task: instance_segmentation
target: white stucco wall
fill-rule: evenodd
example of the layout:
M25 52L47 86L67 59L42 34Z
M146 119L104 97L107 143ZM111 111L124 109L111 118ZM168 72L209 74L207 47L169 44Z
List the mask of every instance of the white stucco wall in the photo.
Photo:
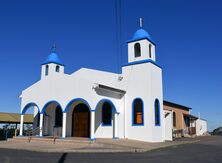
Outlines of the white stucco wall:
M118 74L113 75L112 73L105 73L100 71L96 72L95 70L81 69L76 74L68 75L65 74L49 75L33 85L22 92L22 100L21 111L29 103L34 103L38 105L41 112L43 108L49 101L55 101L59 103L64 111L70 101L74 99L84 99L89 104L90 110L95 110L97 105L100 100L104 99L111 100L116 109L119 113L123 113L122 103L121 99L115 98L111 95L110 97L104 96L103 97L103 93L99 94L93 89L96 83L100 83L110 85L112 81L113 83L118 82ZM109 138L113 138L113 127L98 126L96 133L97 137ZM66 132L67 136L71 136L72 118L72 111L76 104L80 102L84 103L84 101L77 101L77 103L74 103L71 107L67 109L67 128ZM119 137L123 138L124 133L123 132L123 118L122 114L119 114L118 119L118 131ZM52 123L53 125L53 120L48 117L45 117L44 126L50 126L47 128L53 128ZM48 135L52 135L53 131L45 128L45 133L48 133ZM108 78L105 78L106 74L108 74ZM59 131L59 135L61 135L60 132L61 128ZM49 113L53 115L55 113ZM93 73L94 77L92 77ZM99 77L95 77L96 75Z
M135 42L130 42L128 45L128 61L129 63L132 62L144 60L148 59L153 59L151 60L156 61L155 49L155 45L154 45L149 41L145 39L144 40L140 40ZM136 43L140 43L141 49L141 57L136 57L135 59L134 46ZM149 56L149 44L153 45L151 47L151 58Z
M160 142L164 141L164 122L162 100L163 102L162 91L162 70L158 67L150 63L145 63L141 64L133 65L123 67L123 77L128 79L125 82L127 92L125 96L125 103L126 125L126 137L131 139L154 142ZM132 125L132 103L135 98L140 98L143 100L144 112L144 126L136 126ZM154 111L154 103L155 99L158 99L160 103L160 126L155 126Z
M112 102L118 115L117 118L118 133L117 137L122 138L126 138L144 141L155 142L162 142L165 138L165 121L163 109L162 75L162 69L150 62L145 63L125 66L122 69L122 74L117 74L83 68L69 75L64 73L64 68L62 65L59 73L55 72L56 64L50 63L49 66L49 74L45 76L45 65L42 66L42 71L41 80L37 82L22 92L21 112L26 105L30 103L35 103L41 112L46 104L49 102L53 102L59 104L64 112L67 112L66 129L66 136L72 136L72 115L74 107L79 103L84 103L89 106L90 111L96 110L95 115L95 138L114 138L114 111L112 117L112 126L105 126L101 125L101 106L97 104L103 100L107 100ZM149 59L149 46L150 42L147 40L136 41L141 44L141 57L135 58L134 53L134 43L129 43L128 48L128 58L129 62L142 61L147 59L156 60L155 53L155 46L152 44L152 57ZM132 103L135 98L141 98L143 101L144 126L132 126ZM55 106L52 105L46 112L47 116L44 117L44 132L50 135L55 134L53 130ZM157 98L159 100L160 108L160 125L155 127L154 108L154 103ZM96 89L99 83L100 84L113 88L121 90L126 93L121 96L109 90L100 90ZM61 136L61 132L62 128L58 128L57 136ZM72 103L68 106L71 101Z
M95 115L95 120L96 118L95 125L95 137L100 138L113 138L114 130L114 112L112 112L112 121L111 126L106 126L102 124L102 104L104 103L100 103L96 110Z
M50 64L44 65L42 65L41 68L41 79L42 79L46 77L47 77L46 74L46 66L48 65L48 73L51 77L53 75L64 74L64 66L52 63L48 63ZM56 66L59 66L59 72L56 72Z
M165 140L172 141L173 139L172 130L173 132L173 118L172 111L166 111L165 109L164 113L165 111Z
M207 125L207 121L202 119L197 119L196 122L196 132L197 136L200 136L204 134L208 131Z

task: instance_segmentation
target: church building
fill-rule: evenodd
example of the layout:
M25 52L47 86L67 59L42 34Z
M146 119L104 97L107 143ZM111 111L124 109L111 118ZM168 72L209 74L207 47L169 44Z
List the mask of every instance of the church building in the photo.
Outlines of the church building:
M122 66L122 72L119 74L90 69L82 68L71 74L64 73L65 68L64 63L60 61L59 57L54 50L48 57L46 61L41 64L41 79L23 91L20 96L21 102L21 111L20 136L24 135L23 130L23 122L25 113L29 109L34 109L34 115L33 132L38 131L34 134L41 137L50 136L55 136L60 138L75 137L85 137L95 141L96 138L125 139L130 139L151 142L162 142L167 139L166 135L165 113L163 109L163 97L162 74L162 68L156 63L155 44L148 32L141 28L135 32L131 39L127 41L128 47L128 63ZM173 130L169 130L169 134Z

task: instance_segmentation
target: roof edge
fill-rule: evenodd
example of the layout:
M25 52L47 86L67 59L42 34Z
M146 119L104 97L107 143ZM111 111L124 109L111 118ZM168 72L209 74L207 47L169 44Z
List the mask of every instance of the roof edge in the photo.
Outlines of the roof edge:
M44 65L52 63L62 66L66 66L65 65L60 63L54 62L50 61L52 62L45 62L40 65Z
M174 107L180 108L184 110L189 110L187 111L192 110L192 108L185 106L175 103L164 100L163 103L163 105Z
M131 39L126 41L126 43L136 42L137 41L144 40L145 39L149 41L154 45L156 46L156 43L150 39L149 39L146 37L141 37L143 38L135 39Z

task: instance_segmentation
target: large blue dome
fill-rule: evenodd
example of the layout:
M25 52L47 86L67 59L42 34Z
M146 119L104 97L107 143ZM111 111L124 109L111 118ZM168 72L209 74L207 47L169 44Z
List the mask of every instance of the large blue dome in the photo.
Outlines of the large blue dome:
M52 52L48 57L46 60L43 64L55 63L56 64L63 65L57 54L54 52Z
M140 29L138 30L134 33L134 34L132 39L127 41L128 42L139 41L137 40L147 39L152 42L153 42L151 37L149 33L145 30L144 29Z

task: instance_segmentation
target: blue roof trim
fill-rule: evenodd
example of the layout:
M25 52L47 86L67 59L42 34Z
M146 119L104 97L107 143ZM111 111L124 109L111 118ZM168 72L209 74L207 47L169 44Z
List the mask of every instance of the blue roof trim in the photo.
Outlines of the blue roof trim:
M55 62L45 62L40 65L44 65L52 63L62 66L64 66L66 65Z
M92 111L91 107L87 101L85 99L81 98L75 98L70 101L69 102L66 106L63 112L66 113L67 113L70 108L71 105L75 102L81 102L81 103L86 105L89 109L91 111Z
M147 63L151 63L156 66L160 68L161 69L163 68L160 66L152 60L151 59L147 59L145 60L144 60L132 62L122 65L122 67L134 65L139 64Z
M55 110L58 105L61 109L63 112L63 109L58 101L54 100L50 100L52 101L49 101L45 104L40 113L43 114L47 113L46 112L47 107L51 104L53 103L57 104L55 108Z
M101 103L105 103L105 102L109 103L112 107L112 109L114 109L116 113L119 113L116 108L112 101L108 99L103 98L103 99L100 100L97 104L95 109L96 111L98 107Z
M29 108L32 107L36 106L38 109L39 114L40 112L40 110L37 104L33 102L26 104L26 106L22 109L21 114L22 115L24 115Z
M126 42L129 43L138 41L143 40L145 39L149 41L154 45L156 46L156 43L149 39L145 37L142 38L134 39L127 40Z

